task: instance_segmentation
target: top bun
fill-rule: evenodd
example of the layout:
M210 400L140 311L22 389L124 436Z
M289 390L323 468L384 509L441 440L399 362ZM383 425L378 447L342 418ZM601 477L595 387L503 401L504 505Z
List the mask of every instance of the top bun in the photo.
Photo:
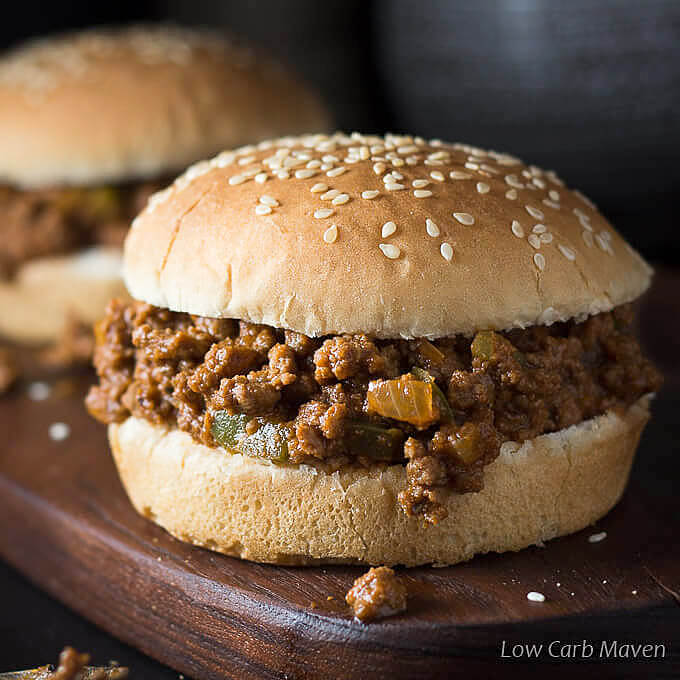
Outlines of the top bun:
M169 188L151 198L145 210L136 218L126 241L124 267L126 284L133 297L162 307L204 316L241 318L313 335L363 332L380 337L439 337L485 329L508 329L583 317L612 309L639 296L650 284L651 269L582 194L568 189L553 172L526 165L507 154L405 136L365 136L354 133L281 139L226 152L192 167Z
M235 45L216 33L165 27L136 27L124 29L82 32L33 43L8 53L0 62L0 181L27 187L60 184L90 184L131 180L174 172L220 149L283 134L328 130L330 121L319 100L274 61L257 58L250 49Z

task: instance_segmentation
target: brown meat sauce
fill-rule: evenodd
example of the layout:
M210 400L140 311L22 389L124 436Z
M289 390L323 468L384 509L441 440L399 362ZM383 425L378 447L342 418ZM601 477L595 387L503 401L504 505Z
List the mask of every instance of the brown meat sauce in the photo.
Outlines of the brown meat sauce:
M29 190L21 190L0 184L0 212L3 218L0 224L0 242L4 243L0 255L0 279L11 277L22 264L32 259L46 256L64 254L86 247L96 245L121 246L130 221L142 210L151 194L162 187L165 183L156 181L113 187L81 188L56 188Z
M384 565L376 568L372 568L355 580L352 587L346 595L346 601L351 607L355 617L362 622L368 622L378 618L382 618L393 615L406 610L407 604L407 588L394 571L394 570Z
M133 415L157 424L175 425L203 444L217 447L212 428L217 411L267 418L284 426L288 463L319 461L334 468L350 463L372 464L384 443L396 441L398 457L406 466L408 486L399 499L405 511L436 522L446 515L441 502L445 491L470 492L483 488L483 469L497 457L503 441L521 441L570 426L611 409L623 409L660 386L661 377L642 353L631 331L632 311L628 305L589 318L581 323L570 322L500 333L480 332L472 339L460 336L433 341L379 340L360 334L312 339L301 334L240 321L195 317L136 302L125 304L114 300L96 330L97 340L94 361L101 382L87 396L88 411L105 423L120 422ZM377 414L368 408L367 393L375 380L399 379L401 387L414 379L412 372L432 379L437 396L427 423L419 426ZM372 448L356 444L356 422L382 433Z

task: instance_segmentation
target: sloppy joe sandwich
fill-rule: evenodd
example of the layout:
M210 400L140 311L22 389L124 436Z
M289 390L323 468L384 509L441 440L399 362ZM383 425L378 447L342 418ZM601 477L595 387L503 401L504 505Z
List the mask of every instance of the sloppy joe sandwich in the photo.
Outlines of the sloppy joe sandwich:
M245 559L288 564L327 562L390 564L454 563L482 552L515 550L583 528L605 514L621 497L659 375L642 353L632 331L633 302L650 286L651 269L582 194L568 189L554 172L526 165L509 154L403 136L354 135L289 137L227 152L192 167L146 206L133 223L125 244L124 277L133 302L112 301L96 330L95 364L100 380L86 399L90 413L109 425L109 438L120 476L135 508L180 539Z
M50 341L59 335L67 313L89 323L100 316L109 298L124 291L120 278L120 246L131 219L142 209L149 195L163 187L186 165L228 146L308 129L324 130L329 121L320 101L277 64L214 33L165 27L136 27L127 29L88 31L29 44L0 57L0 309L0 334L22 341Z

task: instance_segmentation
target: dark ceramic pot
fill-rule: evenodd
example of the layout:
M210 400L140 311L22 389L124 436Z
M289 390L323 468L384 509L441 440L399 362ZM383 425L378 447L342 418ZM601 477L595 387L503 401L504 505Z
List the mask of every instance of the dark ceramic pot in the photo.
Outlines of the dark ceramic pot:
M675 215L675 194L680 188L680 3L675 0L576 0L544 2L526 0L470 2L466 0L378 0L375 13L376 58L396 128L511 151L534 163L556 169L569 183L582 187L637 245L653 256L669 255L680 243Z

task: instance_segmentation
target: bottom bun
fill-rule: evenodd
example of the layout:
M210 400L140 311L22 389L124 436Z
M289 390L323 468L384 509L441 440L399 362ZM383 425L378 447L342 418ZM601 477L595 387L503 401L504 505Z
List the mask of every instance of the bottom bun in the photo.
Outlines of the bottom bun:
M84 250L73 254L32 260L23 265L12 279L0 282L0 336L19 342L36 344L54 342L59 338L69 317L88 323L93 323L102 317L108 301L114 297L128 297L121 278L121 255L119 250L101 247Z
M346 468L331 474L306 466L277 466L195 443L188 434L134 418L109 427L109 438L120 476L135 508L179 539L223 553L254 561L294 565L321 563L403 564L409 566L431 563L442 565L464 561L481 552L516 550L585 528L610 510L623 493L639 438L649 416L647 395L621 415L611 412L552 434L543 435L521 444L506 442L497 460L485 469L485 487L480 493L450 494L445 505L450 515L436 526L424 524L421 518L408 516L399 508L397 496L406 484L405 469L402 465Z

